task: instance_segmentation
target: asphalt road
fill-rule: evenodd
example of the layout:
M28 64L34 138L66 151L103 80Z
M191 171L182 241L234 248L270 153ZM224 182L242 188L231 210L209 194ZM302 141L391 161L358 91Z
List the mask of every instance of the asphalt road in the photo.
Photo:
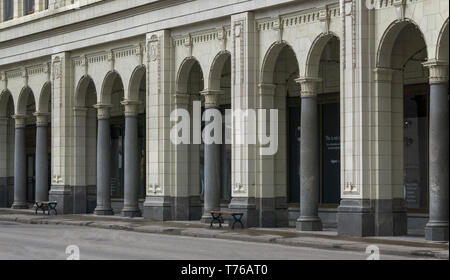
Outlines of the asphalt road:
M0 260L40 259L49 260L64 260L71 256L75 256L76 252L72 250L67 255L66 250L69 245L76 245L79 249L79 255L82 260L102 259L147 260L159 259L168 260L191 260L195 259L202 260L219 259L236 260L266 260L291 259L295 260L310 259L317 259L321 260L338 259L363 260L369 256L363 252L359 253L355 252L294 247L280 245L213 239L163 235L81 227L56 225L33 225L4 222L0 222ZM387 256L381 256L381 259L406 259L405 257Z

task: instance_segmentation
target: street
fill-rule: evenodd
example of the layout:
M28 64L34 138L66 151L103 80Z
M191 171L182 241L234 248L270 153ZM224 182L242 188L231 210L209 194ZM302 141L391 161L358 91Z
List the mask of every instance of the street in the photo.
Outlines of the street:
M309 259L328 260L340 259L363 260L367 258L368 254L347 251L329 250L296 247L271 244L178 236L163 235L83 227L56 225L33 225L8 222L0 222L0 260L18 260L22 259L47 260L65 260L72 254L66 254L67 246L76 245L79 250L80 260L108 259L139 260L143 259L150 260L156 259L169 260L191 260L195 259L202 260L219 259L238 260L276 260L280 259L301 260ZM391 256L385 256L381 255L381 259L409 259L405 257Z

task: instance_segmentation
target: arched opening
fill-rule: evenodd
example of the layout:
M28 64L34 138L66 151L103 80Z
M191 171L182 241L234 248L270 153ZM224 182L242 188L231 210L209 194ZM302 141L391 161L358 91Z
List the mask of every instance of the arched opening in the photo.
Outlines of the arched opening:
M36 105L33 91L28 87L24 87L19 96L17 106L16 115L23 123L25 146L25 158L19 159L15 157L15 161L20 161L25 160L21 163L19 163L25 174L25 193L26 203L34 205L36 196L35 190L36 168L36 118L34 114L36 111ZM14 197L20 200L22 190L20 188L14 191L21 193ZM19 121L16 117L16 129ZM24 176L21 173L20 176L15 176L15 181L17 177ZM17 201L20 205L23 201Z
M339 38L331 34L319 36L313 47L307 65L307 72L309 76L321 78L317 89L318 93L318 102L320 145L319 143L320 155L320 175L319 206L328 208L331 207L336 208L340 202L340 118L340 43ZM321 215L325 222L327 222L327 215Z
M133 184L129 184L129 187L137 188L137 195L131 199L133 200L138 199L140 203L138 203L141 213L142 211L142 207L141 203L145 199L146 191L146 136L146 70L144 66L138 66L133 73L130 80L129 91L129 95L127 99L131 104L136 104L136 111L137 124L134 122L130 123L130 128L133 132L135 127L131 128L131 126L137 126L137 135L136 144L137 146L135 152L137 153L136 157L130 156L130 159L136 162L130 164L129 169L131 174L135 175L138 177L137 181L132 181L137 183L137 186L132 186ZM135 117L134 112L131 117ZM136 215L140 215L140 213L135 213ZM134 105L130 106L134 109ZM130 138L132 142L135 140Z
M176 145L175 149L176 173L174 211L174 219L179 220L200 220L202 213L202 201L204 201L204 144L194 144L194 136L191 132L190 139L191 145L184 144ZM194 58L188 58L181 64L177 77L177 91L174 97L175 101L175 108L184 109L188 111L191 117L190 124L192 128L197 125L193 107L195 102L201 102L200 109L200 119L204 109L204 105L203 98L200 93L204 90L204 78L202 69L198 61ZM186 205L190 206L186 210ZM201 128L203 130L203 121Z
M110 154L111 165L110 174L110 193L112 205L115 213L120 213L123 207L124 191L124 183L125 153L124 149L125 135L125 126L124 107L121 103L124 99L124 88L122 79L117 72L111 72L106 75L102 88L102 92L100 98L100 103L109 106L109 119L111 143Z
M225 119L226 110L231 110L231 56L229 52L222 52L217 55L212 64L209 79L209 89L215 91L217 90L221 92L220 104L218 109L221 110L223 127L222 134L222 143L220 147L220 194L221 207L226 208L231 200L231 171L232 154L231 139L226 139L226 135L231 135L231 125L226 126Z
M15 129L15 120L10 116L14 115L14 101L9 91L5 90L0 95L0 208L9 208L12 206L14 198L14 151Z
M36 201L49 201L49 193L51 186L51 108L51 82L45 83L40 92L35 115L36 119L36 192Z
M94 106L97 102L97 90L92 78L88 76L85 76L79 81L76 92L74 112L75 144L75 167L74 186L83 191L79 191L79 194L74 197L74 213L92 213L96 206L97 151L97 112Z
M422 64L428 60L427 48L421 32L416 25L408 21L394 23L386 33L379 50L378 59L378 68L385 72L379 75L378 81L381 75L388 75L385 89L379 80L378 94L379 98L384 98L389 102L386 108L379 108L380 112L389 109L392 113L386 121L391 120L385 125L390 128L387 132L389 148L382 151L392 159L388 166L392 166L392 181L387 183L392 184L392 199L405 199L407 208L411 211L428 212L428 148L429 126L429 86L427 70ZM378 113L383 116L388 113Z
M298 208L300 193L300 145L300 96L300 85L295 81L299 76L299 68L296 55L291 47L283 42L272 46L266 55L262 69L260 89L260 107L264 109L278 109L278 152L272 156L265 156L258 167L260 175L259 182L260 188L257 188L257 206L260 217L260 227L282 227L288 225L287 203Z

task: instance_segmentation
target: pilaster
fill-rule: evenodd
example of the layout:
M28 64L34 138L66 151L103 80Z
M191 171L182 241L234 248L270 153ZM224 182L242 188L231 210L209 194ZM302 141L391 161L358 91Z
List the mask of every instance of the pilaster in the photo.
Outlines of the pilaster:
M51 189L49 195L49 199L58 202L57 211L61 214L69 214L73 213L72 171L72 152L73 113L72 96L71 62L69 52L58 53L53 54L51 60L51 84L52 88L51 103L52 111L51 132Z
M162 30L147 34L146 42L147 46L147 101L146 107L147 117L147 132L146 137L147 145L146 154L147 164L146 200L144 203L144 211L143 215L145 219L162 221L173 219L172 201L171 196L173 192L171 184L170 171L171 166L170 149L170 117L171 78L173 74L171 35L169 30Z

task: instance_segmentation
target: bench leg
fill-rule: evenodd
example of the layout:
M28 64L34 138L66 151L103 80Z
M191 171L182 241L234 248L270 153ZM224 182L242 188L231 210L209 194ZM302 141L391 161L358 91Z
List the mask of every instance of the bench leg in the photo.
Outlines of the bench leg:
M241 220L242 218L242 216L237 217L233 215L234 221L232 227L233 231L235 228L235 226L238 222L241 226L241 228L244 228L244 226Z

